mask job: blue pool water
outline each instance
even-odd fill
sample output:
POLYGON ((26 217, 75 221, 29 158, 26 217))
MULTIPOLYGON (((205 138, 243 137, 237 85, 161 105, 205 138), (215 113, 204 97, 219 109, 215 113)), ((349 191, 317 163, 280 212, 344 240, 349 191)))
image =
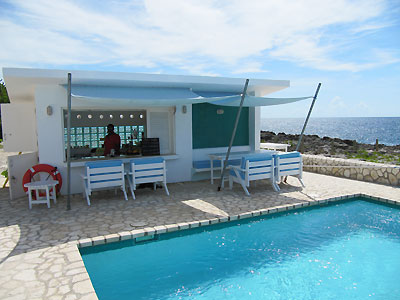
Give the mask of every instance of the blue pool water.
POLYGON ((130 241, 80 249, 83 259, 99 299, 273 299, 400 299, 400 210, 396 208, 356 199, 356 200, 319 208, 305 210, 261 218, 249 219, 226 224, 220 224, 187 231, 161 235, 157 241, 134 244, 130 241))

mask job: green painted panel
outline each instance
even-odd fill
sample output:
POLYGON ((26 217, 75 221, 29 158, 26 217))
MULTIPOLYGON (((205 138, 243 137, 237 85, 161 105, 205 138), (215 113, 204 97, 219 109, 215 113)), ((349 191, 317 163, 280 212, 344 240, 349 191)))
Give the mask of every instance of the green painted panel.
MULTIPOLYGON (((232 133, 238 108, 239 107, 220 106, 207 103, 202 103, 192 105, 192 125, 193 145, 193 149, 209 148, 216 147, 228 147, 232 133), (217 114, 217 109, 224 109, 224 114, 217 114)), ((233 145, 238 146, 249 145, 249 109, 243 106, 233 145)))

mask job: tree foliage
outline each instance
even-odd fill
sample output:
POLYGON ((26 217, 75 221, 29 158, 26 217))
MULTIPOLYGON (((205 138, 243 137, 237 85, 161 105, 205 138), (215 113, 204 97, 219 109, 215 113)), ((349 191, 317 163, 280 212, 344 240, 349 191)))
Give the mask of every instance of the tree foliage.
POLYGON ((7 103, 11 102, 9 101, 9 97, 7 91, 4 81, 1 78, 0 81, 0 103, 7 103))
MULTIPOLYGON (((3 80, 1 78, 0 81, 0 103, 10 103, 9 98, 5 84, 3 80)), ((1 115, 0 118, 0 139, 2 139, 2 130, 1 115)), ((0 112, 1 114, 1 110, 0 108, 0 112)))

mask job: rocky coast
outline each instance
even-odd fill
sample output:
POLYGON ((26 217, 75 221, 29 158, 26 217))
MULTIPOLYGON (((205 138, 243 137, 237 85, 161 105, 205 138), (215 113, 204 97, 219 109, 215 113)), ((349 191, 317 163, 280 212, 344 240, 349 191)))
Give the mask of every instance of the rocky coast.
MULTIPOLYGON (((378 143, 374 144, 367 144, 359 143, 354 140, 350 140, 327 137, 321 137, 317 135, 304 135, 300 150, 303 154, 318 155, 328 157, 341 158, 356 159, 364 161, 389 164, 400 165, 400 145, 390 146, 378 143)), ((282 133, 275 134, 274 132, 266 131, 261 131, 261 142, 279 143, 290 144, 288 151, 295 151, 299 139, 299 135, 295 135, 282 133)))

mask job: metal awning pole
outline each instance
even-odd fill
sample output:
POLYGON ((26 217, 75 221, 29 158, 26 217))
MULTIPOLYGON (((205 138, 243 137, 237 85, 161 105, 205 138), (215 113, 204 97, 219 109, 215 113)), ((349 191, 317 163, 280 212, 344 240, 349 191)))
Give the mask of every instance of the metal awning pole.
POLYGON ((67 210, 71 210, 70 196, 71 194, 71 73, 68 73, 68 85, 67 106, 67 210))
POLYGON ((237 114, 234 127, 230 141, 230 142, 226 156, 226 157, 223 164, 223 170, 222 168, 220 183, 218 187, 218 191, 220 191, 224 179, 224 175, 229 157, 230 153, 232 147, 236 132, 240 116, 243 104, 247 90, 249 79, 246 79, 245 85, 243 91, 239 108, 237 114))
POLYGON ((302 131, 297 144, 296 151, 299 151, 303 136, 309 119, 315 102, 317 98, 321 85, 321 83, 319 83, 315 94, 313 98, 313 100, 307 116, 304 124, 303 127, 302 131))

